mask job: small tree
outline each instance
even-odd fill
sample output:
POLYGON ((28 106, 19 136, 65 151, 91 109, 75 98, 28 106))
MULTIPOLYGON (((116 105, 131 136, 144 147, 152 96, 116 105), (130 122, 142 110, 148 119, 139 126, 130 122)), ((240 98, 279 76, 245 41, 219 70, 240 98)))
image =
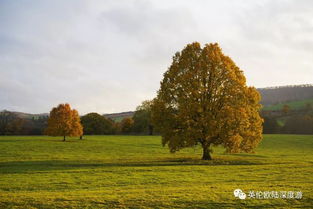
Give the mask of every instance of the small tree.
POLYGON ((127 134, 131 133, 133 126, 134 122, 132 118, 124 118, 120 123, 120 128, 122 133, 127 134))
POLYGON ((81 122, 83 126, 84 132, 86 134, 93 134, 97 135, 106 134, 110 134, 114 133, 114 122, 97 113, 89 113, 81 117, 81 122))
POLYGON ((152 118, 154 123, 162 135, 162 141, 163 145, 168 145, 171 152, 177 151, 185 147, 189 147, 201 144, 203 151, 202 160, 211 160, 212 145, 221 145, 225 147, 227 152, 252 152, 262 138, 262 120, 259 114, 260 104, 260 96, 255 88, 246 86, 246 81, 243 73, 228 56, 223 54, 218 44, 208 44, 201 48, 199 43, 193 43, 186 46, 181 52, 177 52, 173 58, 172 64, 165 73, 156 99, 154 99, 152 107, 152 118))
POLYGON ((66 139, 66 136, 80 136, 83 134, 83 130, 82 126, 80 122, 80 118, 78 112, 74 109, 72 110, 69 104, 61 104, 57 106, 59 107, 55 107, 50 111, 50 115, 48 121, 48 125, 45 131, 46 134, 52 136, 63 136, 63 141, 67 140, 66 139))
POLYGON ((142 104, 136 108, 136 110, 133 117, 134 123, 133 128, 134 132, 138 133, 145 134, 153 135, 153 126, 151 120, 151 109, 152 101, 147 100, 143 102, 142 103, 142 104))

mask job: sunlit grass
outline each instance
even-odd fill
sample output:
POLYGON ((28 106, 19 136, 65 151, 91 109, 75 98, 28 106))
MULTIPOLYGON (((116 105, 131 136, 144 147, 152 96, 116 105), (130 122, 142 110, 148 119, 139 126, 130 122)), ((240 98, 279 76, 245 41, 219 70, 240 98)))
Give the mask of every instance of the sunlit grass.
POLYGON ((72 138, 63 143, 61 138, 40 136, 18 137, 11 136, 0 137, 0 208, 176 208, 252 208, 279 208, 312 207, 313 199, 313 136, 285 135, 266 135, 262 143, 255 154, 224 154, 222 148, 215 148, 213 155, 214 160, 209 162, 201 161, 201 151, 200 147, 185 149, 175 154, 170 154, 167 148, 160 145, 160 137, 156 136, 86 136, 84 141, 72 138), (303 191, 303 199, 297 200, 274 199, 266 200, 248 199, 244 200, 234 199, 233 192, 237 187, 246 192, 250 190, 259 191, 303 191))

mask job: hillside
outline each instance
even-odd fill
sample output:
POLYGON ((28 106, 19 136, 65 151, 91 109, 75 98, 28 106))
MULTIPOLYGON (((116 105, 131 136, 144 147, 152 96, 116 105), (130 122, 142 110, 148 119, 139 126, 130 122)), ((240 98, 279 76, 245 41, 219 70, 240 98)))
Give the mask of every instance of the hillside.
POLYGON ((8 112, 13 113, 16 117, 26 119, 36 119, 44 117, 48 117, 50 115, 47 113, 35 114, 20 112, 12 111, 2 110, 1 112, 0 110, 0 114, 2 112, 8 112))
MULTIPOLYGON (((26 119, 36 119, 44 117, 48 117, 49 115, 48 113, 36 114, 26 113, 22 112, 10 111, 6 110, 2 110, 0 113, 7 112, 13 113, 16 117, 26 119)), ((124 118, 128 117, 132 117, 134 115, 134 111, 127 111, 129 112, 113 113, 108 114, 104 114, 102 115, 113 120, 117 122, 121 121, 124 118)))
POLYGON ((126 112, 116 113, 106 114, 102 115, 113 120, 116 122, 120 122, 123 118, 132 117, 134 115, 134 111, 130 111, 126 112))
POLYGON ((313 85, 309 84, 304 85, 283 86, 274 87, 262 88, 257 89, 260 93, 262 98, 261 103, 265 106, 272 105, 289 102, 296 101, 301 101, 309 99, 313 99, 313 85))

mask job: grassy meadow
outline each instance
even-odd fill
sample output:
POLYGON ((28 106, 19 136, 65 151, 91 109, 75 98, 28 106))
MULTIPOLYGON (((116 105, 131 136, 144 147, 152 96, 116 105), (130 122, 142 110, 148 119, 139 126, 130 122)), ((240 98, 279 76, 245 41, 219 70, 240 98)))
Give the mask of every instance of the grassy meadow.
POLYGON ((254 154, 224 154, 222 148, 216 147, 213 154, 214 160, 207 162, 201 161, 201 151, 200 147, 186 149, 174 154, 169 153, 167 147, 161 147, 160 136, 85 136, 84 141, 72 138, 66 142, 62 142, 60 137, 32 136, 0 136, 0 208, 151 208, 313 208, 313 136, 295 135, 265 135, 263 141, 254 154), (251 190, 256 191, 302 191, 303 199, 249 199, 241 200, 234 197, 233 190, 239 188, 247 193, 251 190))

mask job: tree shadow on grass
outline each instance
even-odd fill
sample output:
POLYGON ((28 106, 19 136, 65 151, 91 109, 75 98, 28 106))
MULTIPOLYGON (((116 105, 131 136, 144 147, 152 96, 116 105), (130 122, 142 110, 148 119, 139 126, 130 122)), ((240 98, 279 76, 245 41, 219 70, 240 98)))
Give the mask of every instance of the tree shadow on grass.
POLYGON ((0 162, 0 173, 22 173, 43 172, 63 170, 87 169, 94 168, 108 168, 131 167, 149 167, 172 166, 226 166, 249 165, 260 165, 264 163, 258 162, 247 161, 241 160, 230 160, 218 159, 209 161, 205 161, 197 159, 187 158, 179 158, 177 159, 169 159, 154 161, 123 162, 96 162, 76 161, 56 160, 34 161, 18 161, 4 162, 0 162))
POLYGON ((249 157, 264 158, 269 158, 269 157, 264 155, 260 155, 248 153, 240 153, 230 154, 226 153, 222 155, 227 156, 236 156, 245 157, 249 157))
POLYGON ((75 138, 66 138, 65 142, 64 140, 63 142, 63 138, 57 137, 52 137, 54 138, 45 139, 41 139, 42 141, 47 142, 47 141, 52 142, 56 142, 69 143, 82 142, 85 141, 78 138, 77 139, 75 138))
POLYGON ((27 143, 37 141, 39 140, 31 139, 0 139, 0 143, 10 143, 23 142, 27 143))
POLYGON ((46 141, 55 142, 69 143, 76 142, 82 142, 83 140, 73 138, 67 139, 65 140, 67 141, 63 141, 63 138, 59 138, 55 137, 55 138, 46 139, 46 138, 27 139, 20 138, 4 139, 0 139, 0 143, 10 143, 23 142, 27 143, 32 142, 48 142, 46 141))

